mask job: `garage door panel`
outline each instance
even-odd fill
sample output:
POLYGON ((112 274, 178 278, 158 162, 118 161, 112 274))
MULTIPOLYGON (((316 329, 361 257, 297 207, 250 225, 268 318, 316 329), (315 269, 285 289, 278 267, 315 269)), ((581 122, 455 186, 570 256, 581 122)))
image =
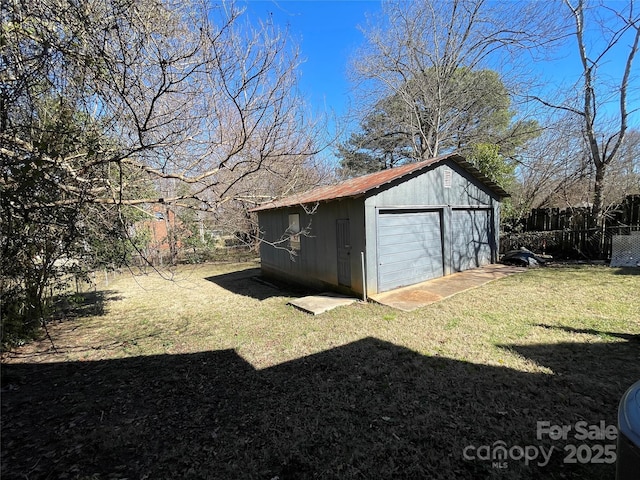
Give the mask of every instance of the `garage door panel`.
POLYGON ((433 278, 442 275, 442 257, 427 253, 430 259, 414 258, 401 261, 384 263, 381 267, 386 274, 394 274, 398 272, 407 276, 408 277, 414 277, 424 278, 426 273, 427 278, 433 278))
POLYGON ((489 237, 491 230, 490 220, 491 216, 489 210, 453 210, 452 215, 452 266, 454 271, 461 271, 482 266, 491 263, 491 245, 489 237))
POLYGON ((434 242, 439 242, 441 241, 439 236, 422 236, 418 237, 414 234, 408 233, 404 235, 399 235, 393 238, 387 243, 380 245, 379 251, 384 255, 388 254, 393 255, 403 251, 409 251, 425 249, 425 245, 428 245, 434 242))
POLYGON ((386 273, 387 277, 385 283, 393 285, 398 285, 388 288, 379 289, 381 291, 386 291, 403 286, 413 285, 427 280, 429 280, 420 275, 407 275, 405 270, 402 272, 396 272, 386 273))
POLYGON ((379 226, 383 227, 392 227, 402 225, 409 226, 413 226, 421 224, 429 224, 433 223, 433 218, 439 214, 435 211, 426 211, 421 213, 383 213, 379 215, 384 218, 383 224, 379 226))
POLYGON ((399 249, 395 251, 390 251, 384 254, 384 258, 383 265, 387 267, 394 265, 401 264, 403 269, 416 263, 416 259, 423 261, 422 256, 430 255, 430 250, 422 247, 422 245, 413 243, 413 244, 405 244, 401 245, 403 248, 409 245, 415 246, 410 250, 399 249))
POLYGON ((383 233, 379 235, 379 243, 382 247, 393 246, 400 244, 423 243, 421 242, 430 241, 440 238, 439 232, 435 233, 430 231, 434 226, 424 225, 419 229, 400 227, 396 227, 396 233, 392 234, 385 234, 383 233))
POLYGON ((440 213, 436 211, 423 211, 408 213, 388 213, 380 214, 378 218, 378 290, 383 291, 416 283, 443 275, 443 267, 442 246, 440 224, 440 213))

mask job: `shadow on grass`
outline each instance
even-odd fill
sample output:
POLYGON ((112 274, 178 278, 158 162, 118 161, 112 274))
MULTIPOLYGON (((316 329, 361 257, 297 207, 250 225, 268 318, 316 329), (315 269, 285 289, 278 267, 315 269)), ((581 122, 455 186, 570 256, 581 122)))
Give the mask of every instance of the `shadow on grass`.
POLYGON ((301 286, 289 284, 270 279, 266 280, 261 277, 261 268, 252 268, 204 278, 233 293, 257 299, 262 300, 278 296, 303 296, 311 293, 311 290, 301 286))
POLYGON ((617 275, 629 275, 633 276, 636 275, 640 275, 640 267, 614 267, 614 273, 617 275))
POLYGON ((593 329, 578 329, 571 327, 553 325, 541 324, 536 324, 536 326, 541 327, 546 329, 561 330, 569 333, 586 334, 602 337, 617 338, 627 340, 631 342, 640 342, 640 335, 616 332, 605 331, 601 331, 593 329))
POLYGON ((405 478, 409 479, 548 478, 613 479, 615 465, 564 464, 565 445, 586 443, 569 438, 566 442, 536 438, 537 420, 568 426, 580 421, 615 425, 618 401, 626 389, 640 377, 637 345, 630 342, 520 346, 504 345, 554 370, 554 375, 532 374, 496 366, 488 366, 423 355, 372 337, 258 371, 232 350, 83 362, 4 365, 11 380, 2 396, 2 478, 27 478, 280 479, 405 478), (554 447, 548 465, 539 467, 541 456, 526 466, 524 459, 507 461, 506 468, 496 468, 491 461, 463 459, 464 447, 492 446, 501 441, 510 446, 554 447))
POLYGON ((94 291, 59 295, 54 299, 54 311, 52 314, 52 320, 61 321, 76 318, 103 315, 105 312, 105 305, 107 301, 115 301, 122 300, 122 296, 117 295, 118 292, 111 290, 94 291))

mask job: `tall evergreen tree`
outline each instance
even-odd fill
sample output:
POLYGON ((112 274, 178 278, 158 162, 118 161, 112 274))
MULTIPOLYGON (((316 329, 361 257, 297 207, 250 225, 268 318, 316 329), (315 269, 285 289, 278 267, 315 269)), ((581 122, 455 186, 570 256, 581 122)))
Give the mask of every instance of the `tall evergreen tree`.
POLYGON ((356 175, 392 167, 407 162, 417 161, 454 150, 468 151, 476 144, 492 144, 498 147, 503 158, 509 158, 514 155, 518 147, 537 135, 538 126, 535 121, 514 120, 515 113, 511 108, 510 96, 498 73, 491 70, 474 71, 466 68, 459 68, 447 79, 439 78, 439 70, 431 68, 409 81, 397 92, 379 101, 362 122, 358 133, 353 133, 347 141, 339 145, 337 153, 341 160, 341 167, 345 175, 356 175))

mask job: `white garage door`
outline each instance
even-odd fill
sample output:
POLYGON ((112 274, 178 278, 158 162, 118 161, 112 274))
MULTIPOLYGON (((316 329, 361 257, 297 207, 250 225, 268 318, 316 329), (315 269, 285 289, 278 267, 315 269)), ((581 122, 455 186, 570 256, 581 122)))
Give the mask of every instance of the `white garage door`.
POLYGON ((452 210, 452 257, 451 259, 453 271, 461 271, 482 266, 491 263, 491 255, 490 232, 492 231, 490 210, 481 210, 461 209, 463 210, 452 210))
POLYGON ((381 210, 378 217, 378 291, 385 291, 442 276, 443 272, 443 256, 440 211, 433 211, 381 210))

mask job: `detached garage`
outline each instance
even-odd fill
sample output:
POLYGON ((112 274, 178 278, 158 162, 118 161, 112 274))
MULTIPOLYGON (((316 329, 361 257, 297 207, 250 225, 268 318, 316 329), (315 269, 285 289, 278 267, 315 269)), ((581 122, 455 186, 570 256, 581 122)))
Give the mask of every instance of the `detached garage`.
POLYGON ((497 261, 500 203, 507 193, 498 185, 486 178, 460 155, 451 154, 351 179, 333 186, 327 186, 258 206, 251 211, 257 212, 262 237, 261 250, 261 267, 264 275, 321 288, 329 288, 347 293, 371 295, 491 263, 497 261))

